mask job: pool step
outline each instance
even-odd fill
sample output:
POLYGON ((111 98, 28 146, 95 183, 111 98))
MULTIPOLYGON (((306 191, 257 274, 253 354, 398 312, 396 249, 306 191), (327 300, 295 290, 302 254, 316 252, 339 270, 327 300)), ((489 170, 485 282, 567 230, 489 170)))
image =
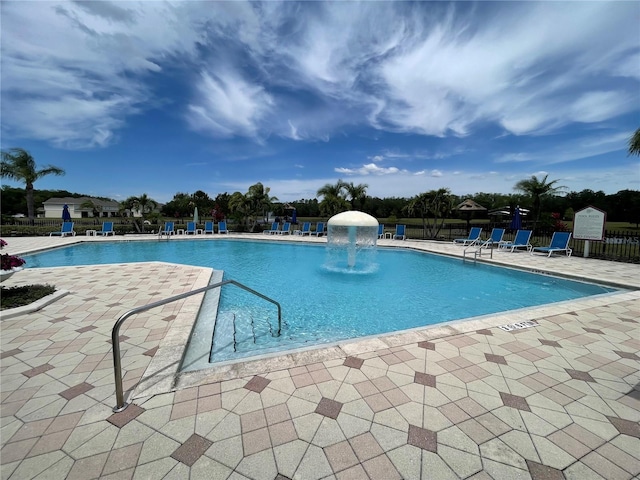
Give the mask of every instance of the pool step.
POLYGON ((244 352, 252 350, 256 344, 261 344, 263 340, 272 336, 272 329, 269 322, 257 315, 255 311, 250 310, 236 310, 235 327, 235 347, 237 352, 244 352))
POLYGON ((268 309, 263 309, 254 307, 240 308, 236 307, 228 310, 218 310, 215 334, 213 340, 212 357, 217 358, 231 356, 236 352, 246 353, 255 350, 257 344, 262 346, 271 341, 275 334, 274 327, 270 321, 268 309))

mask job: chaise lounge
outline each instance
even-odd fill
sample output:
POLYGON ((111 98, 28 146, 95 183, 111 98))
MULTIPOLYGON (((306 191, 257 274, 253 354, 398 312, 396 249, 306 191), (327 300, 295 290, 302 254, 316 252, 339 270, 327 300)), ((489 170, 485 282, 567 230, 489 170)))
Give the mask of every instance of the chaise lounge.
POLYGON ((115 233, 113 229, 113 222, 103 222, 102 226, 102 230, 98 231, 96 231, 95 235, 100 235, 104 236, 115 235, 115 233))
POLYGON ((473 245, 480 242, 480 236, 482 232, 482 227, 472 227, 467 238, 462 238, 454 239, 452 243, 462 245, 464 246, 473 245))
POLYGON ((510 249, 510 252, 514 252, 514 250, 522 248, 526 248, 527 252, 531 251, 533 247, 530 243, 530 238, 532 234, 532 230, 518 230, 514 239, 513 242, 501 242, 499 245, 499 249, 503 249, 505 250, 510 249))
POLYGON ((77 233, 73 230, 74 226, 74 222, 63 222, 62 226, 60 231, 52 232, 50 233, 50 237, 53 236, 59 236, 63 237, 68 236, 75 236, 76 234, 77 233))
POLYGON ((537 251, 537 252, 548 253, 547 257, 550 257, 552 253, 561 252, 565 252, 568 257, 570 257, 572 253, 572 249, 568 246, 571 236, 571 232, 554 232, 551 241, 550 245, 547 247, 535 247, 531 250, 531 254, 537 251))
POLYGON ((406 238, 406 226, 404 225, 396 225, 396 231, 392 238, 392 239, 396 239, 405 240, 406 238))

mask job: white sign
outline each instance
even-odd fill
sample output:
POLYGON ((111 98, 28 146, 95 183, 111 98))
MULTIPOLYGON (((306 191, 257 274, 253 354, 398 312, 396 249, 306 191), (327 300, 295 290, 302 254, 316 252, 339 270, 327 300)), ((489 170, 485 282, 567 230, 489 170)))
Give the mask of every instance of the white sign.
POLYGON ((602 241, 604 238, 604 232, 606 217, 606 212, 600 210, 594 207, 587 207, 574 213, 573 234, 574 239, 581 240, 591 240, 602 241))

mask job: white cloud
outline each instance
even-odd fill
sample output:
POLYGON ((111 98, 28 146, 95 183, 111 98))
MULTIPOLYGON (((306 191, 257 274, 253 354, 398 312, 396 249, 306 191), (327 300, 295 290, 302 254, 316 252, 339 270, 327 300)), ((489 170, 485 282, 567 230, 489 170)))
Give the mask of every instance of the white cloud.
MULTIPOLYGON (((2 110, 20 114, 3 116, 3 131, 15 138, 31 138, 70 148, 106 146, 115 141, 128 118, 168 101, 196 131, 222 138, 241 136, 261 140, 271 135, 299 141, 326 141, 362 126, 390 132, 406 132, 439 137, 466 137, 488 123, 516 135, 555 133, 570 124, 609 121, 637 108, 638 68, 637 6, 632 2, 509 2, 505 3, 375 2, 72 2, 37 2, 3 2, 2 81, 2 110), (165 81, 186 94, 186 102, 157 94, 157 80, 165 81)), ((393 157, 390 152, 370 159, 375 165, 393 157)))
POLYGON ((192 52, 197 36, 188 18, 183 17, 170 4, 146 3, 128 4, 98 3, 46 2, 3 2, 2 7, 2 98, 3 110, 13 114, 3 116, 3 131, 17 138, 30 138, 47 141, 59 147, 82 148, 108 145, 125 123, 126 117, 139 112, 142 105, 150 100, 150 93, 144 86, 144 77, 162 70, 155 60, 168 52, 192 52))
POLYGON ((386 168, 380 167, 373 163, 369 163, 371 164, 366 164, 359 168, 354 169, 339 167, 333 170, 338 173, 342 173, 348 175, 391 175, 399 173, 401 171, 396 167, 388 167, 386 168))
POLYGON ((258 124, 268 113, 273 104, 272 98, 261 86, 249 83, 236 72, 231 70, 221 69, 215 76, 207 72, 203 72, 197 87, 197 98, 188 107, 187 121, 194 130, 206 132, 219 137, 230 137, 238 135, 253 137, 258 136, 258 124))
POLYGON ((583 138, 572 138, 568 140, 560 141, 555 142, 552 146, 542 146, 534 145, 529 151, 523 152, 513 152, 500 155, 495 159, 495 163, 511 163, 530 162, 538 164, 552 164, 563 163, 619 151, 625 148, 627 142, 631 135, 631 132, 621 132, 617 133, 596 133, 583 138))

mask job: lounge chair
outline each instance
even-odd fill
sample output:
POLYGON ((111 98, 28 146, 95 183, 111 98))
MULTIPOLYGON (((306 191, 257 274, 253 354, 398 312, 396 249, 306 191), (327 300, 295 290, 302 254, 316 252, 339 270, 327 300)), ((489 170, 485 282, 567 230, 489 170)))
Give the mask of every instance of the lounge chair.
POLYGON ((167 236, 175 234, 174 223, 173 221, 166 221, 163 228, 159 230, 158 235, 167 235, 167 236))
POLYGON ((314 235, 319 236, 323 235, 324 233, 324 222, 317 222, 316 228, 315 232, 313 232, 314 235))
POLYGON ((212 221, 206 221, 204 226, 203 233, 204 234, 211 233, 209 234, 214 234, 214 222, 212 221))
POLYGON ((218 223, 218 233, 221 234, 228 234, 229 232, 227 228, 227 226, 226 221, 221 221, 219 222, 218 223))
POLYGON ((396 225, 396 231, 392 238, 393 239, 398 239, 405 240, 406 238, 406 226, 404 225, 396 225))
POLYGON ((115 235, 115 233, 113 229, 113 222, 103 222, 101 231, 96 231, 95 235, 100 235, 104 236, 115 235))
POLYGON ((381 239, 384 237, 384 229, 385 225, 383 224, 379 224, 378 231, 378 238, 381 239))
POLYGON ((499 243, 499 249, 510 249, 510 252, 512 252, 516 249, 522 248, 526 248, 529 253, 533 247, 529 242, 532 234, 532 230, 518 230, 514 239, 513 242, 504 242, 499 243))
POLYGON ((76 234, 74 230, 73 231, 74 223, 75 222, 63 222, 62 226, 60 231, 52 232, 50 233, 50 237, 53 236, 59 236, 63 237, 68 236, 75 236, 76 234))
POLYGON ((191 221, 187 222, 187 227, 184 233, 187 235, 191 234, 195 235, 196 233, 196 224, 194 221, 191 221))
POLYGON ((311 234, 311 222, 304 222, 301 230, 296 230, 295 233, 296 235, 300 235, 302 236, 311 234))
POLYGON ((572 255, 572 249, 568 246, 571 236, 571 232, 554 232, 551 241, 550 245, 547 247, 535 247, 531 250, 531 254, 537 251, 539 252, 548 253, 548 257, 550 257, 552 253, 559 252, 565 252, 568 257, 572 255))
POLYGON ((473 245, 480 242, 480 236, 482 231, 482 227, 472 227, 467 238, 462 238, 454 239, 453 242, 455 244, 460 244, 464 246, 473 245))
POLYGON ((291 223, 289 222, 285 222, 282 227, 282 229, 277 233, 281 235, 285 234, 289 235, 291 232, 291 223))
POLYGON ((263 231, 264 234, 268 234, 268 235, 280 233, 279 226, 279 222, 273 222, 270 229, 263 231))
POLYGON ((499 245, 502 241, 503 236, 505 232, 505 228, 493 228, 490 237, 483 243, 483 247, 491 247, 495 245, 499 245))

